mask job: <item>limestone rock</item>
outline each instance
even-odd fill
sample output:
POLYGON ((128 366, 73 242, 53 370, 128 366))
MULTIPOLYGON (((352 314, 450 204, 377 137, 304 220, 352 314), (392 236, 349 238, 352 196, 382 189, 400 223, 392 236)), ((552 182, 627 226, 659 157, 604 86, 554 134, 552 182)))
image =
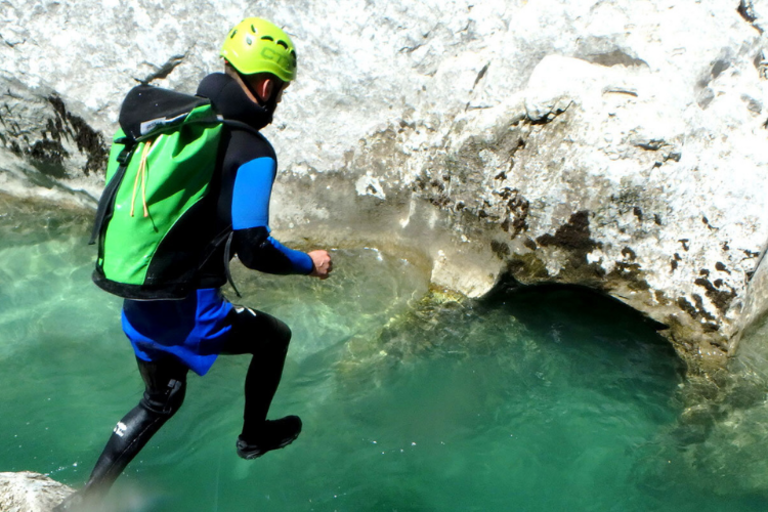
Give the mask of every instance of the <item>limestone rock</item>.
POLYGON ((92 206, 103 183, 103 163, 122 95, 140 81, 192 92, 203 75, 221 68, 217 50, 223 34, 244 15, 262 15, 287 28, 299 50, 299 78, 287 92, 274 124, 265 131, 280 155, 281 176, 274 198, 274 227, 283 238, 340 245, 366 243, 398 251, 423 263, 435 283, 476 297, 488 291, 505 274, 524 284, 561 283, 584 285, 611 294, 668 327, 664 332, 694 371, 722 369, 741 331, 767 307, 757 299, 748 323, 742 315, 749 282, 768 234, 766 184, 768 42, 765 35, 767 0, 651 1, 608 0, 594 4, 561 0, 374 2, 261 1, 255 13, 241 0, 221 0, 212 14, 210 2, 47 0, 30 7, 26 1, 8 0, 0 8, 0 185, 5 191, 54 197, 92 206))
POLYGON ((32 472, 21 472, 17 473, 5 472, 0 474, 0 509, 4 512, 49 512, 74 490, 69 487, 40 474, 32 472))

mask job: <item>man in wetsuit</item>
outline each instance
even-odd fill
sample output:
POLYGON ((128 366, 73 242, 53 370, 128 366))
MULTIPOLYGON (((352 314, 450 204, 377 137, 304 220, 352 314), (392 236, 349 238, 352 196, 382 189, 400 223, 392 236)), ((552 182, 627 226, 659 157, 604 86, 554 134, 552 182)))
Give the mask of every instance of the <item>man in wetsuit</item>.
MULTIPOLYGON (((251 459, 287 445, 298 438, 302 425, 297 415, 268 421, 267 413, 280 380, 291 335, 288 325, 265 313, 229 303, 218 289, 226 283, 225 247, 220 247, 199 271, 197 289, 183 300, 124 301, 122 328, 132 344, 146 389, 140 403, 118 422, 86 485, 55 510, 73 510, 82 502, 104 494, 129 463, 160 428, 180 407, 184 399, 188 369, 204 376, 219 354, 253 354, 245 382, 245 405, 243 429, 235 444, 239 457, 251 459)), ((331 257, 324 249, 305 253, 287 248, 271 237, 268 223, 270 195, 277 168, 275 152, 267 139, 258 132, 225 126, 218 162, 221 180, 216 232, 232 227, 231 250, 247 268, 275 274, 304 274, 326 279, 332 268, 331 257)), ((221 50, 225 63, 225 73, 214 73, 204 78, 198 87, 198 95, 208 98, 217 112, 225 118, 243 122, 258 131, 268 125, 286 87, 295 76, 296 55, 292 42, 285 32, 266 20, 247 17, 230 32, 221 50)))

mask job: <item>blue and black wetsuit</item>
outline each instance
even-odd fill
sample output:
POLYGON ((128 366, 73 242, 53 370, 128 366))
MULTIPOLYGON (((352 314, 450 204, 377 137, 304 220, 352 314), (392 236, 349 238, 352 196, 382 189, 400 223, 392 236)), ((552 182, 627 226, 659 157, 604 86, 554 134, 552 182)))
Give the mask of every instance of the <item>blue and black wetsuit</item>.
MULTIPOLYGON (((150 438, 180 407, 184 399, 188 369, 202 375, 208 371, 219 354, 254 354, 246 378, 246 398, 242 439, 252 439, 258 436, 280 379, 291 335, 290 329, 281 321, 265 313, 229 303, 218 289, 226 283, 225 247, 220 247, 199 272, 197 290, 182 300, 137 301, 125 299, 122 317, 123 328, 134 349, 146 390, 140 403, 118 423, 85 488, 106 490, 150 438)), ((275 274, 309 274, 313 269, 312 260, 307 254, 287 248, 271 237, 269 227, 269 202, 277 165, 274 149, 264 136, 245 130, 225 127, 218 164, 220 172, 217 232, 231 228, 233 232, 231 249, 246 267, 275 274)), ((252 103, 237 83, 227 75, 218 73, 207 76, 199 86, 198 95, 209 98, 215 109, 226 118, 239 120, 259 130, 271 122, 274 105, 262 107, 252 103)))

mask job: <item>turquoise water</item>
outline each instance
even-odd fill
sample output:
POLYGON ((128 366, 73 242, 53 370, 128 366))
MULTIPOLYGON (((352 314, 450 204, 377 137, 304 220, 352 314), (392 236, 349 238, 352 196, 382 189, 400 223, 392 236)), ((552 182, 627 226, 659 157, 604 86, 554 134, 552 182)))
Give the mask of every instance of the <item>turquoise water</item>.
MULTIPOLYGON (((240 427, 243 380, 248 360, 242 356, 221 358, 206 378, 191 377, 185 405, 128 468, 114 489, 105 510, 129 511, 650 511, 768 510, 764 486, 739 484, 752 463, 746 457, 741 468, 723 471, 716 456, 711 462, 689 454, 707 443, 709 455, 735 443, 724 436, 691 442, 679 420, 683 369, 668 344, 637 317, 611 302, 573 290, 547 290, 498 295, 489 300, 472 302, 428 292, 426 276, 406 261, 369 249, 334 252, 336 270, 331 280, 265 276, 236 269, 235 277, 244 293, 243 302, 281 317, 293 328, 294 336, 283 380, 271 413, 300 415, 306 426, 295 444, 252 462, 238 459, 233 446, 240 427)), ((130 347, 119 328, 119 300, 97 290, 89 281, 93 251, 85 244, 88 218, 76 213, 40 211, 34 207, 0 203, 0 418, 0 471, 35 470, 76 487, 84 482, 115 422, 140 399, 142 388, 130 347)))

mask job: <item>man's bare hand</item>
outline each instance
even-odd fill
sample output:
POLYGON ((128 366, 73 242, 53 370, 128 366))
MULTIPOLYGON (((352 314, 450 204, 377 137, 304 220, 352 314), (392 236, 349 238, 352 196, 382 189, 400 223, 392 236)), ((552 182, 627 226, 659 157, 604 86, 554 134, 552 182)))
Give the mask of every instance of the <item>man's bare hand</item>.
POLYGON ((313 263, 313 271, 308 275, 323 279, 327 279, 332 269, 332 263, 331 258, 328 252, 324 250, 316 250, 308 253, 313 263))

